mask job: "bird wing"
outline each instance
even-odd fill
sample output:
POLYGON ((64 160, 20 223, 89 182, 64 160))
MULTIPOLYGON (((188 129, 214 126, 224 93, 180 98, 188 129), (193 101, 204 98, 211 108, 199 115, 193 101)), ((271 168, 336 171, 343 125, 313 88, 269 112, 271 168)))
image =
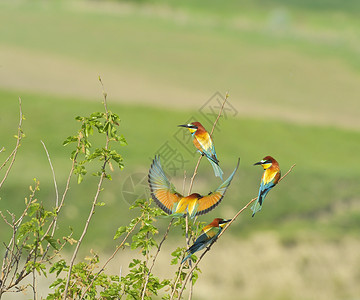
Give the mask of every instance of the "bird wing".
POLYGON ((151 196, 160 208, 164 211, 169 214, 173 213, 174 205, 180 201, 183 196, 176 192, 174 186, 170 182, 166 176, 161 166, 160 161, 160 157, 156 155, 150 168, 148 176, 148 180, 151 192, 151 196))
POLYGON ((222 229, 218 226, 214 227, 210 225, 208 225, 203 228, 203 234, 205 234, 208 238, 209 239, 213 238, 219 234, 221 230, 222 229))
POLYGON ((202 249, 208 245, 220 232, 220 231, 219 227, 213 227, 208 225, 203 228, 202 234, 198 237, 194 243, 187 251, 189 253, 193 253, 202 249))
POLYGON ((194 135, 196 142, 195 142, 194 142, 198 149, 202 151, 207 157, 216 163, 218 163, 217 155, 216 154, 214 145, 212 139, 209 134, 208 132, 202 132, 204 133, 194 135), (198 145, 199 143, 200 149, 199 148, 196 144, 197 141, 198 145))
POLYGON ((280 177, 280 171, 278 170, 273 170, 272 168, 268 168, 264 173, 262 177, 262 183, 263 181, 265 185, 270 184, 270 185, 273 184, 275 185, 278 181, 280 177))
POLYGON ((270 169, 267 169, 264 173, 262 178, 261 183, 259 190, 259 201, 261 206, 262 204, 262 202, 265 197, 270 190, 272 188, 276 185, 280 178, 281 174, 279 170, 276 170, 274 171, 270 169))
POLYGON ((236 167, 232 174, 230 175, 228 179, 223 182, 216 190, 203 197, 198 200, 198 204, 197 211, 196 215, 200 215, 205 214, 213 209, 218 205, 219 205, 221 201, 224 196, 226 191, 230 184, 237 170, 239 165, 240 159, 238 159, 238 162, 236 167))

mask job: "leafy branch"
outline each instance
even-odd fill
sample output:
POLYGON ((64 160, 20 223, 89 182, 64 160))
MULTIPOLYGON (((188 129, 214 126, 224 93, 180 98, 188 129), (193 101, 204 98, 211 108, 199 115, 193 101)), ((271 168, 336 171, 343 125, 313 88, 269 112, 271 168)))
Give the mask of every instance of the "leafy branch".
POLYGON ((86 173, 85 164, 95 159, 98 159, 103 162, 101 169, 96 175, 100 176, 98 183, 97 188, 88 217, 71 259, 66 282, 63 298, 64 300, 67 298, 69 286, 71 278, 72 269, 79 249, 86 234, 91 220, 94 213, 101 190, 104 179, 108 179, 111 180, 111 176, 106 173, 106 166, 109 165, 110 169, 113 169, 111 162, 111 160, 115 162, 121 170, 123 167, 121 155, 114 150, 111 150, 109 145, 111 141, 118 141, 125 145, 126 143, 125 139, 117 134, 117 127, 120 120, 119 116, 108 110, 107 105, 107 95, 100 77, 98 78, 103 88, 103 103, 105 111, 104 113, 94 113, 89 117, 77 117, 76 120, 81 121, 82 125, 77 137, 70 137, 64 142, 65 146, 69 142, 77 140, 81 142, 77 149, 78 151, 81 146, 81 150, 84 154, 84 160, 79 163, 75 163, 75 172, 78 176, 78 183, 82 183, 83 177, 86 173), (91 153, 91 144, 88 137, 94 133, 94 127, 97 129, 98 133, 105 133, 106 139, 104 148, 97 148, 91 153))

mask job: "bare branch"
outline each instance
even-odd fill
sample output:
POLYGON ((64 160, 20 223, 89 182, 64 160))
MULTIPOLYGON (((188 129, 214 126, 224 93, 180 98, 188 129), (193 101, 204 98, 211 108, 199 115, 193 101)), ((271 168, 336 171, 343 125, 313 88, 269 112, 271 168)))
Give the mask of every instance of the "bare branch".
POLYGON ((7 178, 10 171, 15 161, 16 155, 19 148, 21 144, 21 141, 23 137, 22 126, 22 122, 24 118, 23 114, 22 113, 21 98, 19 98, 19 120, 17 136, 17 141, 14 149, 10 155, 5 161, 1 167, 0 166, 0 170, 5 166, 7 162, 11 159, 10 165, 9 166, 5 173, 5 174, 1 182, 0 183, 0 189, 7 178))
POLYGON ((226 102, 229 97, 229 93, 227 92, 226 92, 224 100, 219 112, 219 113, 213 125, 212 129, 210 133, 210 135, 211 137, 216 126, 218 121, 221 116, 223 110, 226 102))
POLYGON ((185 264, 180 264, 178 270, 178 274, 175 280, 172 292, 170 298, 170 300, 172 300, 174 297, 176 291, 176 287, 179 280, 180 280, 182 269, 184 265, 185 264))
POLYGON ((170 230, 170 228, 174 220, 174 218, 172 218, 164 235, 157 249, 157 251, 153 259, 152 264, 149 269, 148 273, 147 273, 144 285, 141 299, 144 300, 146 289, 149 279, 151 273, 158 255, 161 249, 162 244, 163 244, 167 237, 170 230))
MULTIPOLYGON (((183 292, 185 288, 187 282, 192 275, 192 273, 202 259, 211 248, 214 243, 218 240, 231 225, 242 212, 250 206, 250 204, 254 202, 257 198, 256 196, 255 198, 251 199, 243 208, 238 211, 232 219, 224 228, 220 233, 216 240, 215 240, 209 245, 196 262, 187 275, 184 280, 182 288, 179 293, 178 300, 180 300, 183 292)), ((280 178, 279 182, 289 174, 295 166, 297 164, 293 164, 290 168, 286 173, 285 175, 280 178)))
MULTIPOLYGON (((82 298, 80 299, 83 299, 86 293, 98 277, 105 269, 109 262, 114 258, 116 254, 123 246, 130 235, 135 229, 139 222, 143 219, 144 215, 144 213, 142 213, 138 220, 134 225, 132 229, 130 230, 124 238, 120 245, 117 247, 113 253, 108 259, 98 272, 94 277, 91 282, 82 295, 82 298)), ((120 273, 120 277, 121 279, 121 275, 120 273)), ((120 272, 121 274, 121 269, 120 272)))
POLYGON ((40 143, 41 142, 43 146, 47 156, 51 170, 53 178, 55 191, 56 196, 55 201, 55 207, 58 207, 59 203, 59 194, 56 179, 54 169, 47 149, 44 142, 41 139, 40 143))
MULTIPOLYGON (((212 129, 210 133, 210 139, 216 126, 220 117, 221 117, 225 104, 229 96, 228 92, 227 91, 225 97, 216 119, 215 120, 213 124, 212 129)), ((190 195, 192 190, 194 180, 197 174, 197 171, 201 160, 204 155, 201 155, 199 158, 197 163, 192 177, 191 178, 190 183, 189 190, 188 194, 190 195)), ((188 215, 186 215, 186 238, 187 250, 189 247, 189 242, 191 238, 188 235, 189 228, 188 215)), ((192 298, 193 287, 192 280, 191 283, 189 296, 189 300, 192 298)), ((191 263, 190 261, 190 265, 191 267, 191 263)))
MULTIPOLYGON (((210 133, 210 137, 211 137, 218 121, 222 114, 224 106, 225 106, 226 100, 227 102, 229 95, 227 91, 224 100, 220 109, 217 117, 213 124, 213 125, 212 129, 210 133)), ((202 154, 199 158, 196 166, 192 177, 191 178, 190 183, 189 190, 188 194, 190 195, 192 190, 194 180, 196 175, 197 175, 197 171, 201 160, 203 156, 202 154)))

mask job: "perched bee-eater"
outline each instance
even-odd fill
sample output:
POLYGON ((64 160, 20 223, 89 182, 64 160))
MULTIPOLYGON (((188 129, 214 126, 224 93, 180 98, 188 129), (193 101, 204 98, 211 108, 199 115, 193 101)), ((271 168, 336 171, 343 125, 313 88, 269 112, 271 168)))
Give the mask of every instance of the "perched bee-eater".
POLYGON ((148 178, 152 198, 162 210, 174 217, 183 216, 187 214, 192 218, 199 215, 205 214, 215 208, 221 201, 232 180, 234 175, 238 168, 240 160, 239 159, 236 167, 232 174, 214 191, 205 196, 203 196, 197 193, 193 193, 185 197, 177 192, 166 176, 161 166, 159 156, 155 156, 149 171, 148 178))
POLYGON ((281 173, 278 162, 271 156, 267 156, 260 161, 253 165, 260 165, 264 168, 264 172, 261 179, 261 183, 257 199, 254 204, 251 208, 253 212, 252 217, 256 214, 255 213, 261 210, 264 200, 267 194, 278 182, 281 176, 281 173))
POLYGON ((227 223, 231 221, 231 219, 226 220, 219 218, 215 218, 212 222, 204 227, 201 234, 196 240, 192 246, 186 251, 187 255, 182 261, 181 263, 183 263, 194 253, 203 249, 212 243, 218 236, 227 223))
POLYGON ((219 161, 217 158, 213 141, 210 135, 205 129, 200 122, 191 122, 193 123, 182 125, 177 126, 182 127, 188 128, 190 132, 193 137, 193 142, 196 147, 202 155, 206 156, 212 166, 214 170, 215 176, 219 177, 223 180, 222 176, 224 174, 219 165, 219 161))

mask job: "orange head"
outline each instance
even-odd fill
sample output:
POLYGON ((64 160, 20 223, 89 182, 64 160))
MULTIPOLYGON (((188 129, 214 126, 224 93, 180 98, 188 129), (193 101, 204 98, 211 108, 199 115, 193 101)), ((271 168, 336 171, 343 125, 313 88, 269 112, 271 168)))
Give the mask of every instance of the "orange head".
POLYGON ((277 161, 272 157, 271 156, 267 156, 265 157, 260 161, 254 164, 255 165, 260 165, 264 168, 262 169, 267 169, 271 167, 272 166, 279 166, 277 161))
POLYGON ((191 123, 182 125, 178 125, 178 127, 183 127, 188 128, 191 133, 198 132, 198 133, 205 132, 207 131, 205 129, 200 122, 193 122, 191 123))
POLYGON ((231 219, 227 219, 227 220, 220 218, 216 218, 208 225, 211 225, 213 227, 220 227, 218 226, 222 227, 227 223, 231 221, 231 219))

